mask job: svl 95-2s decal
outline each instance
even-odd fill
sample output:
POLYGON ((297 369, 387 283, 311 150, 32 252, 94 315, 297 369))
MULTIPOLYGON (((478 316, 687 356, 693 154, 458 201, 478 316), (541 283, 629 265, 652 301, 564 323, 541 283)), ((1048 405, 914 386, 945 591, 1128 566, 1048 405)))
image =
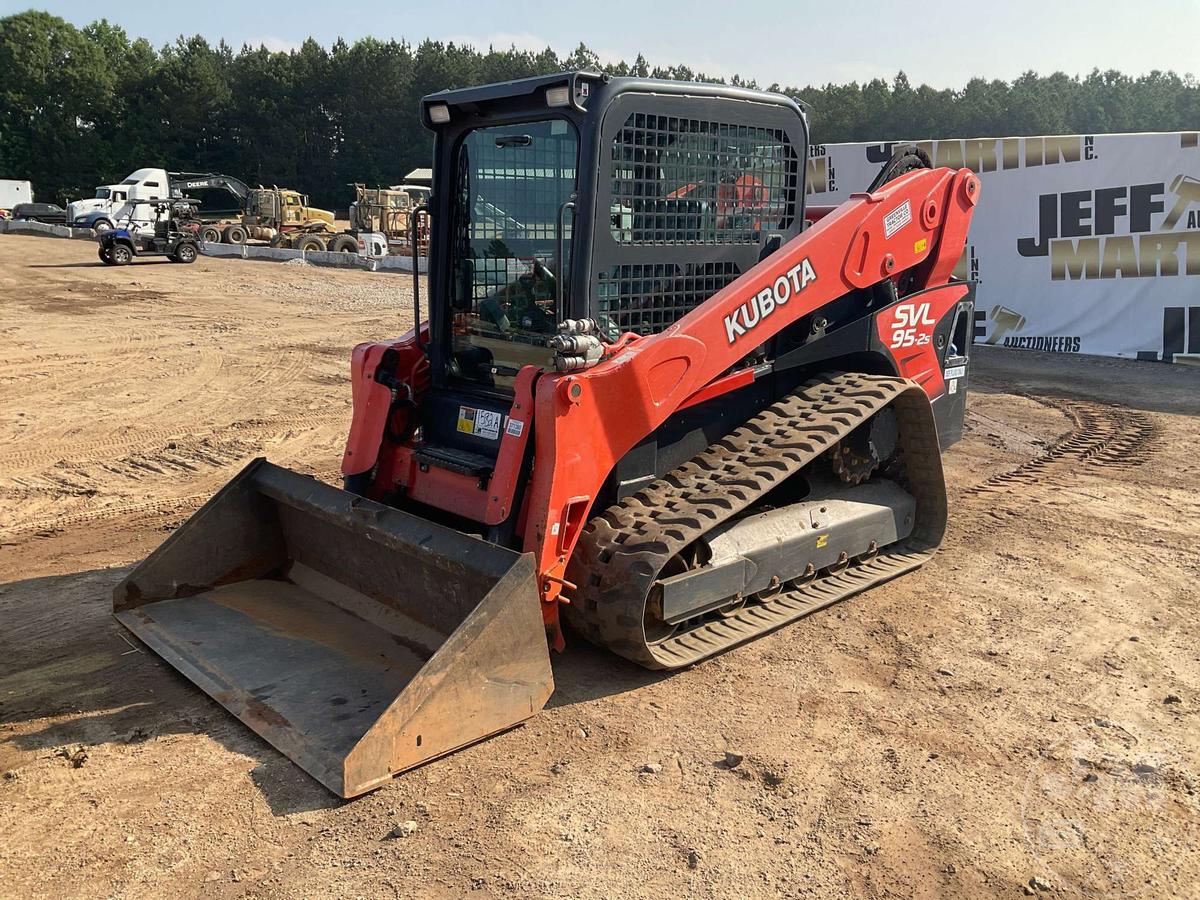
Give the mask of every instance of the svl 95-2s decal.
POLYGON ((891 326, 891 339, 888 347, 892 349, 914 346, 923 346, 931 341, 932 327, 937 323, 930 313, 930 304, 926 302, 902 304, 895 309, 895 317, 891 326))

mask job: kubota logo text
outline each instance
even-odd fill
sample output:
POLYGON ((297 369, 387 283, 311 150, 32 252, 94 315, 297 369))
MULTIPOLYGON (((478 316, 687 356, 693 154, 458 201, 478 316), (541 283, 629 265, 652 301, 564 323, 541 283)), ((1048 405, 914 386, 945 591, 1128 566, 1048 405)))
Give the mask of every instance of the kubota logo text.
POLYGON ((904 304, 896 308, 894 321, 892 326, 890 349, 927 345, 931 339, 929 328, 921 329, 921 326, 932 326, 937 324, 930 314, 930 304, 925 302, 904 304))
POLYGON ((738 338, 743 336, 775 311, 777 307, 784 305, 817 278, 814 270, 808 258, 804 258, 801 262, 776 278, 772 286, 765 287, 740 305, 724 319, 728 342, 732 344, 738 338))

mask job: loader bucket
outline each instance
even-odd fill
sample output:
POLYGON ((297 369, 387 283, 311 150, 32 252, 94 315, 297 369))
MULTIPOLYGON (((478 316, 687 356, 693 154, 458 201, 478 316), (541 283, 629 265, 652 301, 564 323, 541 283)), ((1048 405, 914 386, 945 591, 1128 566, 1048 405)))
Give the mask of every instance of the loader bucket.
POLYGON ((554 688, 531 555, 523 555, 347 492, 259 459, 250 464, 114 589, 114 615, 127 628, 242 721, 332 791, 347 799, 383 785, 395 774, 516 725, 541 709, 554 688))

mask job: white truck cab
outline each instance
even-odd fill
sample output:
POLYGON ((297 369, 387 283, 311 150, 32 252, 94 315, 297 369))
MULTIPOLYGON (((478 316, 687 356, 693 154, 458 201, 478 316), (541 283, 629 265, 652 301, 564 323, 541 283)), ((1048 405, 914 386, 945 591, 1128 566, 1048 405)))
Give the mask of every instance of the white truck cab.
POLYGON ((67 220, 69 224, 90 227, 98 231, 108 230, 120 219, 123 223, 133 211, 135 221, 142 218, 140 210, 125 209, 130 204, 166 199, 170 197, 170 185, 166 170, 157 168, 143 168, 135 171, 119 184, 98 186, 95 197, 71 202, 67 207, 67 220))

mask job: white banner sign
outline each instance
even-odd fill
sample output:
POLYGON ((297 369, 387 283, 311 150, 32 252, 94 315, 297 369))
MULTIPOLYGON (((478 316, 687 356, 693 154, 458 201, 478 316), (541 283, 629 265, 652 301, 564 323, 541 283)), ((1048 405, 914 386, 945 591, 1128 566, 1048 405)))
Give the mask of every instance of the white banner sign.
MULTIPOLYGON (((1172 361, 1182 356, 1200 360, 1200 144, 1196 132, 917 141, 938 166, 967 167, 981 175, 982 189, 960 275, 978 280, 976 341, 1011 347, 1172 361)), ((811 147, 808 202, 817 205, 835 204, 867 187, 891 155, 894 144, 836 144, 811 147)))

